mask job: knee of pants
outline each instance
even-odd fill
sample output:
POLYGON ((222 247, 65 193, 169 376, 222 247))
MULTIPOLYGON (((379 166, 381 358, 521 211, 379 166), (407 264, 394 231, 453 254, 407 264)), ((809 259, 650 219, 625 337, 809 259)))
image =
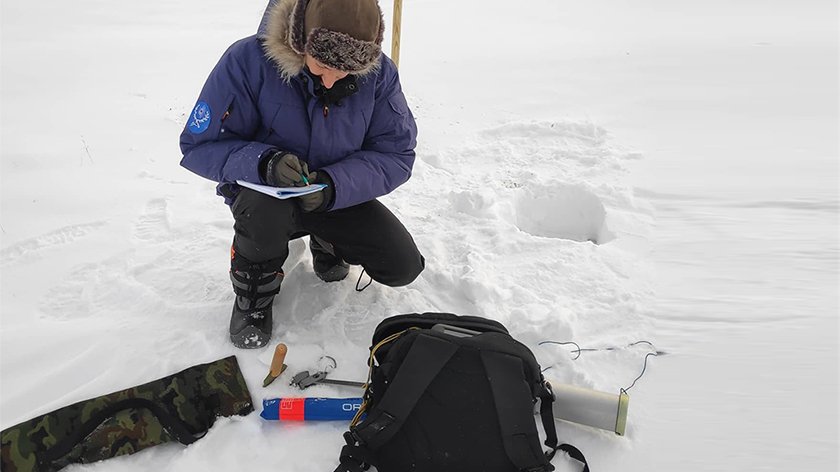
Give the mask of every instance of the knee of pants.
POLYGON ((242 189, 231 209, 235 219, 234 228, 238 239, 245 245, 253 247, 245 248, 246 252, 250 249, 254 250, 285 247, 292 232, 293 232, 296 209, 294 204, 288 200, 281 200, 247 189, 242 189))
POLYGON ((371 276, 378 282, 391 287, 399 287, 407 285, 413 282, 425 268, 425 260, 423 256, 418 253, 416 258, 409 262, 405 262, 397 267, 393 272, 381 277, 377 277, 371 276))

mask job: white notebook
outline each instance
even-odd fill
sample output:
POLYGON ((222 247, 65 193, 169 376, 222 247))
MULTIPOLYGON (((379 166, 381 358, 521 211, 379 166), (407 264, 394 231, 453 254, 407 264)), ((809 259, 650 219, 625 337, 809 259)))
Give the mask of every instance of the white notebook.
POLYGON ((240 180, 237 180, 236 183, 241 186, 246 187, 264 194, 272 196, 279 199, 286 199, 309 194, 323 190, 328 185, 322 184, 311 184, 307 186, 299 187, 275 187, 252 183, 240 180))

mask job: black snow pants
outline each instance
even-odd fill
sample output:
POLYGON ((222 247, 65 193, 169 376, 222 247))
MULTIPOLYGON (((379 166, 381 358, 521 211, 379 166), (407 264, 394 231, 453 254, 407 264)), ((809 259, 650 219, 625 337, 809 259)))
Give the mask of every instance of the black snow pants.
POLYGON ((280 200, 246 188, 241 188, 231 207, 235 222, 235 235, 232 248, 232 267, 239 270, 258 263, 264 271, 279 271, 289 254, 288 241, 307 235, 315 236, 321 246, 338 257, 353 265, 361 265, 373 280, 388 286, 402 286, 411 283, 424 269, 425 261, 405 227, 383 204, 374 200, 348 208, 325 212, 303 212, 294 199, 280 200))

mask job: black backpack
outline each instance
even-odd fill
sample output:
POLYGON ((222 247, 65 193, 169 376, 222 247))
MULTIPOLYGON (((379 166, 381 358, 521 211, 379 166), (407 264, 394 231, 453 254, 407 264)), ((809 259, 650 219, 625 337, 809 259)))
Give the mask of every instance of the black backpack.
POLYGON ((382 321, 374 331, 369 362, 370 370, 362 407, 344 437, 348 444, 343 447, 337 472, 358 472, 375 466, 379 472, 546 472, 555 470, 550 461, 559 448, 584 464, 584 472, 590 471, 583 456, 575 447, 566 444, 558 445, 552 412, 553 394, 532 352, 524 345, 513 339, 500 323, 479 317, 437 313, 397 315, 382 321), (538 397, 541 401, 540 413, 547 438, 548 451, 544 452, 540 444, 534 413, 534 405, 538 397))

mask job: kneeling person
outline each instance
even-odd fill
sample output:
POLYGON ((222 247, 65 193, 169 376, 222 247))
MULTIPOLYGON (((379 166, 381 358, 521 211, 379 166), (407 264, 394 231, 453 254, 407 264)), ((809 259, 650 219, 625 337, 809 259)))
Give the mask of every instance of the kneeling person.
POLYGON ((231 251, 231 278, 236 297, 230 324, 231 341, 240 348, 264 347, 272 333, 272 301, 280 289, 289 241, 309 234, 315 272, 325 282, 342 280, 348 273, 348 263, 361 265, 373 280, 393 287, 411 283, 424 268, 424 259, 407 230, 388 209, 377 200, 409 179, 415 158, 416 124, 404 98, 394 63, 381 52, 384 24, 377 0, 271 0, 257 34, 232 44, 211 73, 181 135, 182 166, 219 184, 217 191, 232 208, 235 234, 231 251), (302 186, 313 182, 327 185, 323 191, 283 201, 236 185, 237 180, 277 186, 302 186))

